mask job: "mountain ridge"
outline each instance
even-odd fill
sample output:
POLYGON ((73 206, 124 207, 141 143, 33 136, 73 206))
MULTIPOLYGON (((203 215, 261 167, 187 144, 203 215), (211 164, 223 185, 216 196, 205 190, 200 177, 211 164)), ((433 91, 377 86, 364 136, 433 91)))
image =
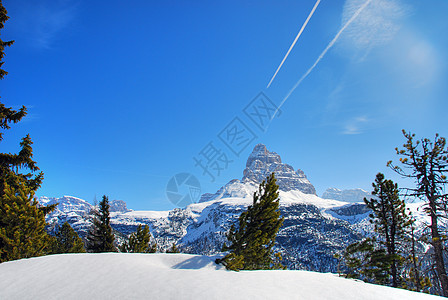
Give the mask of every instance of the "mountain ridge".
MULTIPOLYGON (((161 251, 168 249, 175 242, 183 252, 194 254, 211 255, 219 253, 226 240, 226 235, 231 225, 237 222, 239 215, 253 202, 253 194, 265 177, 274 172, 279 186, 280 210, 286 221, 279 232, 275 249, 282 254, 284 264, 291 269, 301 269, 325 272, 336 272, 337 262, 333 255, 343 250, 350 243, 360 240, 367 225, 362 223, 367 216, 365 208, 342 201, 321 198, 316 195, 315 188, 299 168, 296 172, 291 165, 283 163, 279 154, 269 151, 265 145, 257 144, 249 156, 241 179, 232 179, 216 192, 202 195, 200 202, 191 204, 185 207, 162 212, 152 211, 129 211, 123 201, 116 203, 121 210, 111 212, 111 225, 116 232, 120 234, 120 240, 136 230, 138 225, 148 225, 153 239, 161 251)), ((81 236, 85 236, 90 225, 90 210, 94 207, 83 200, 75 197, 66 196, 61 198, 42 198, 40 202, 50 204, 59 201, 62 205, 47 217, 50 227, 53 231, 65 221, 68 221, 81 236)))

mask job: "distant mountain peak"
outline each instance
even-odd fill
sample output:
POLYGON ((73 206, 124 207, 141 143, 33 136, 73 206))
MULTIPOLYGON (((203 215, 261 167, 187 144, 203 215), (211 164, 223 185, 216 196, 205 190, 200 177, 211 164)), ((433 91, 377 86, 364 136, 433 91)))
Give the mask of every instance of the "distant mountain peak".
POLYGON ((275 152, 270 152, 264 144, 257 144, 254 148, 247 161, 246 168, 243 173, 243 177, 242 182, 253 182, 257 184, 261 183, 269 175, 273 172, 275 173, 280 190, 287 191, 294 190, 298 190, 306 194, 312 194, 317 195, 314 187, 307 178, 304 172, 299 169, 296 172, 291 165, 283 163, 282 162, 280 155, 275 152))
POLYGON ((246 168, 250 168, 252 165, 254 161, 258 160, 262 162, 262 163, 269 164, 275 163, 280 164, 282 163, 280 155, 279 155, 275 152, 271 152, 267 150, 267 147, 263 144, 257 144, 254 148, 252 152, 249 156, 246 164, 246 168))
POLYGON ((369 199, 372 198, 372 194, 364 190, 359 188, 353 189, 340 190, 340 189, 332 187, 333 188, 329 188, 322 194, 321 198, 328 199, 330 199, 342 201, 355 203, 358 202, 363 202, 364 197, 369 199))

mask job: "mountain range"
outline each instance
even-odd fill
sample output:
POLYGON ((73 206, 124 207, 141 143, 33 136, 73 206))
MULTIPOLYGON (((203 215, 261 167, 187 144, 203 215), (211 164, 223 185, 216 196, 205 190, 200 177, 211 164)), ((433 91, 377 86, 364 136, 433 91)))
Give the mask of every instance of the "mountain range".
MULTIPOLYGON (((337 272, 337 261, 333 256, 344 249, 349 244, 359 240, 373 230, 368 219, 369 212, 366 206, 361 202, 364 197, 369 197, 369 193, 359 189, 346 191, 335 189, 328 189, 322 197, 317 197, 315 189, 302 170, 296 170, 291 166, 282 162, 279 154, 267 150, 265 145, 257 144, 248 159, 241 180, 237 179, 232 180, 213 194, 203 194, 199 203, 191 204, 184 208, 178 208, 168 211, 134 211, 127 208, 125 202, 120 200, 111 200, 111 225, 121 239, 135 231, 139 224, 149 224, 152 237, 156 242, 160 251, 164 251, 174 243, 185 253, 208 255, 219 253, 226 240, 226 234, 233 223, 237 222, 240 213, 251 204, 253 195, 261 181, 274 171, 279 186, 280 212, 285 219, 276 239, 275 250, 281 253, 283 263, 290 269, 298 269, 325 272, 337 272)), ((53 231, 65 221, 69 222, 78 233, 84 237, 90 225, 89 214, 93 206, 84 200, 69 196, 58 198, 40 197, 39 202, 43 205, 58 203, 57 209, 48 215, 49 230, 53 231)), ((414 211, 419 208, 414 204, 414 211)))

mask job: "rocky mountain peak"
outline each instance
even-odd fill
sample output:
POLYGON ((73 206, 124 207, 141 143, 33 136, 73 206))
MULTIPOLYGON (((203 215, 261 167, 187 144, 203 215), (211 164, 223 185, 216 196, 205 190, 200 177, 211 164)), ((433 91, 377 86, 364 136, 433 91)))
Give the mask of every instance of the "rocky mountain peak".
POLYGON ((246 168, 251 168, 251 166, 255 163, 253 162, 259 161, 263 164, 273 164, 271 163, 281 164, 282 162, 280 157, 281 156, 274 152, 269 152, 264 144, 257 144, 254 148, 252 152, 249 156, 246 164, 246 168))
POLYGON ((246 164, 246 168, 243 173, 243 177, 242 182, 253 182, 257 184, 261 183, 267 176, 273 172, 276 174, 277 182, 279 189, 284 191, 297 190, 307 194, 312 194, 317 195, 314 187, 306 177, 303 171, 299 169, 296 172, 291 165, 282 163, 281 157, 275 152, 270 152, 264 144, 257 144, 254 148, 252 153, 250 154, 246 164))
POLYGON ((121 200, 113 200, 108 204, 110 204, 110 208, 109 211, 112 212, 118 212, 125 213, 131 211, 131 210, 127 208, 127 205, 125 201, 121 200))

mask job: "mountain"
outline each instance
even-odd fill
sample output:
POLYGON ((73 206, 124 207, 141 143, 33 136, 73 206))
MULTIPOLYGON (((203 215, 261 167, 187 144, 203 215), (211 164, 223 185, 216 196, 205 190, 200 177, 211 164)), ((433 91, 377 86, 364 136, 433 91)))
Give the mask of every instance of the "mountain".
POLYGON ((356 300, 361 299, 369 300, 378 299, 388 300, 397 299, 419 300, 442 299, 436 296, 383 286, 365 283, 358 280, 346 279, 335 274, 290 270, 269 270, 230 272, 214 263, 214 257, 196 255, 159 253, 153 254, 127 253, 102 253, 98 254, 59 254, 13 261, 0 264, 0 299, 173 299, 311 299, 315 300, 328 299, 356 300))
MULTIPOLYGON (((91 224, 89 220, 91 212, 94 207, 93 205, 82 199, 71 196, 64 196, 59 198, 40 197, 38 200, 41 205, 47 205, 58 204, 53 212, 49 213, 46 217, 46 220, 49 225, 48 230, 53 233, 64 223, 67 222, 76 230, 81 237, 85 237, 91 224)), ((132 211, 127 209, 125 201, 120 200, 110 200, 110 213, 120 214, 132 211)))
POLYGON ((279 189, 285 191, 298 190, 306 194, 312 194, 317 195, 314 187, 307 178, 304 172, 299 169, 295 172, 293 167, 287 164, 282 163, 280 156, 277 153, 268 151, 265 145, 261 144, 257 144, 254 148, 247 161, 242 180, 244 182, 251 182, 257 184, 261 183, 267 176, 274 172, 276 174, 277 182, 279 189))
POLYGON ((371 193, 361 189, 352 189, 340 190, 336 188, 328 188, 322 195, 321 197, 325 199, 331 199, 348 202, 352 203, 363 202, 364 202, 364 198, 368 198, 368 199, 372 198, 372 197, 371 193))
POLYGON ((291 269, 302 269, 325 272, 337 271, 337 262, 333 255, 341 251, 349 244, 361 239, 369 224, 362 224, 368 215, 368 211, 364 205, 355 205, 345 202, 319 198, 316 194, 315 188, 299 168, 296 172, 293 167, 282 162, 280 155, 274 152, 270 152, 264 144, 257 144, 248 158, 242 179, 234 179, 222 187, 214 194, 203 195, 200 203, 190 205, 183 210, 192 220, 185 230, 186 234, 178 241, 185 252, 208 255, 219 253, 226 240, 226 235, 232 223, 237 222, 240 213, 248 207, 252 202, 253 193, 258 189, 258 185, 271 173, 275 172, 279 189, 281 214, 286 218, 278 235, 275 250, 281 252, 284 263, 291 269))
POLYGON ((109 211, 111 212, 115 212, 124 213, 132 211, 133 210, 128 209, 127 206, 126 202, 122 200, 113 200, 109 202, 110 207, 109 211))
MULTIPOLYGON (((124 201, 111 201, 111 226, 122 235, 128 235, 136 230, 139 224, 149 225, 152 236, 157 243, 160 251, 164 251, 174 243, 186 253, 212 255, 220 252, 231 224, 237 222, 240 213, 252 203, 252 198, 260 183, 271 173, 275 172, 279 187, 280 209, 285 221, 279 232, 275 249, 282 254, 284 264, 291 269, 301 269, 325 272, 337 272, 337 262, 333 255, 343 250, 348 244, 360 240, 365 232, 369 231, 370 224, 365 220, 368 214, 365 205, 321 198, 316 195, 315 188, 299 168, 296 172, 293 167, 282 162, 279 154, 269 151, 264 144, 257 144, 248 158, 242 179, 233 179, 213 194, 209 193, 202 196, 200 203, 192 204, 184 208, 177 208, 170 211, 136 211, 128 210, 124 201)), ((61 198, 40 198, 41 205, 59 203, 57 209, 46 217, 50 225, 50 230, 54 230, 57 226, 67 221, 84 237, 90 225, 89 213, 93 206, 80 198, 65 196, 61 198)))

